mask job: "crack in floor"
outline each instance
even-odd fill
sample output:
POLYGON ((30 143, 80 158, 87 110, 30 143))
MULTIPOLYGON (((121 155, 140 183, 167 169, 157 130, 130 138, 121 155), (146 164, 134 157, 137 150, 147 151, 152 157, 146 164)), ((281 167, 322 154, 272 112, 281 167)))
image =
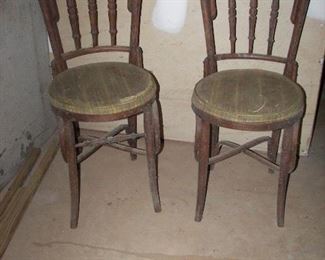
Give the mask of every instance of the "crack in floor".
POLYGON ((37 242, 33 242, 33 246, 34 245, 38 247, 47 247, 51 248, 54 246, 72 246, 91 249, 96 250, 101 250, 114 252, 126 255, 139 257, 147 259, 156 260, 211 260, 233 260, 229 258, 218 258, 218 259, 211 256, 186 255, 171 255, 155 253, 138 253, 125 250, 121 250, 113 248, 97 246, 92 245, 73 242, 67 241, 51 241, 49 242, 43 243, 37 242))

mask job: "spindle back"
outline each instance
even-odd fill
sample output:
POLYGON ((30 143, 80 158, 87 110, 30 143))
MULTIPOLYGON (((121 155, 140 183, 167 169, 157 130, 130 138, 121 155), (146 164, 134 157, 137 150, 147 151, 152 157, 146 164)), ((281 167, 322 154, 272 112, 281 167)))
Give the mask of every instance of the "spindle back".
MULTIPOLYGON (((230 45, 230 52, 218 54, 216 52, 216 45, 214 35, 214 26, 213 21, 218 17, 217 4, 217 0, 201 0, 201 6, 205 33, 207 53, 207 57, 204 62, 204 74, 206 76, 217 71, 217 61, 231 59, 245 59, 262 60, 281 63, 285 64, 284 75, 296 82, 298 65, 296 58, 302 31, 304 24, 310 0, 293 0, 293 4, 290 19, 293 25, 293 29, 288 51, 287 57, 273 56, 273 46, 275 42, 275 35, 277 26, 280 4, 280 0, 259 0, 249 0, 249 6, 248 21, 249 25, 248 34, 248 51, 243 53, 236 52, 236 44, 237 38, 236 34, 237 20, 237 0, 228 0, 229 37, 230 45), (258 14, 258 4, 270 4, 269 28, 266 52, 265 54, 257 53, 254 52, 255 32, 258 14)), ((219 31, 217 27, 215 31, 219 31)))
POLYGON ((39 0, 45 23, 48 32, 51 45, 53 51, 54 59, 52 63, 53 74, 55 75, 67 69, 67 60, 75 58, 84 55, 102 52, 129 52, 129 62, 135 65, 142 67, 142 51, 139 45, 140 23, 142 0, 127 0, 127 7, 131 15, 130 40, 129 46, 125 46, 117 45, 117 0, 107 0, 108 15, 109 21, 108 32, 110 35, 110 43, 99 46, 98 36, 99 32, 98 19, 97 0, 88 0, 88 10, 92 41, 92 47, 86 47, 82 46, 78 10, 78 0, 66 0, 66 4, 75 50, 65 52, 63 48, 62 41, 58 24, 60 17, 59 9, 57 4, 57 0, 39 0))

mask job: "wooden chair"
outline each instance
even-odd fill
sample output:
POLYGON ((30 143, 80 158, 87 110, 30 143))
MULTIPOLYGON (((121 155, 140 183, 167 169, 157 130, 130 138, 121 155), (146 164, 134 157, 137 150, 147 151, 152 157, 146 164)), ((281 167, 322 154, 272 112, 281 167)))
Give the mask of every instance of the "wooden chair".
POLYGON ((81 2, 74 0, 66 0, 68 15, 75 47, 75 50, 65 52, 63 48, 58 23, 60 16, 56 0, 39 0, 54 55, 52 66, 54 78, 49 88, 49 94, 51 105, 58 118, 59 124, 61 149, 64 160, 68 162, 71 194, 71 228, 77 228, 79 213, 80 187, 80 175, 79 164, 105 144, 120 150, 130 152, 132 161, 137 158, 137 154, 146 155, 149 173, 150 185, 155 212, 160 212, 161 208, 158 188, 157 171, 157 156, 161 148, 160 119, 158 111, 157 96, 158 86, 152 74, 143 69, 142 50, 139 44, 140 23, 142 0, 128 0, 128 9, 131 15, 130 46, 123 46, 117 45, 117 5, 116 0, 108 0, 109 31, 111 40, 111 44, 99 46, 98 37, 99 33, 97 4, 96 0, 88 0, 89 15, 91 28, 92 47, 82 47, 77 4, 81 2), (129 54, 129 63, 113 62, 105 62, 88 64, 68 69, 67 61, 80 56, 103 52, 124 52, 129 54), (95 138, 91 136, 81 136, 79 129, 79 122, 100 122, 113 121, 127 118, 128 123, 120 125, 100 138, 95 138), (137 132, 137 116, 140 112, 144 114, 144 134, 137 132), (137 148, 137 139, 145 137, 146 149, 137 148))
POLYGON ((229 53, 216 54, 216 47, 214 37, 214 26, 213 22, 217 16, 217 7, 216 0, 201 0, 201 5, 207 49, 207 56, 204 62, 204 78, 196 84, 192 98, 192 108, 196 116, 195 155, 199 163, 198 189, 195 221, 201 221, 205 204, 209 171, 209 167, 225 159, 242 152, 265 164, 272 170, 279 170, 278 194, 277 203, 277 223, 281 228, 284 224, 284 216, 286 196, 289 175, 294 169, 296 165, 300 125, 305 109, 305 94, 303 90, 296 82, 298 65, 296 59, 298 47, 309 3, 309 0, 294 0, 291 16, 291 21, 293 25, 293 31, 287 57, 279 57, 272 54, 280 4, 279 0, 266 1, 250 0, 249 7, 249 14, 248 51, 244 53, 236 53, 236 0, 228 0, 229 15, 230 49, 229 53), (284 74, 280 74, 259 69, 236 69, 217 72, 217 62, 228 59, 253 60, 276 62, 284 64, 284 74), (270 9, 268 43, 265 54, 254 53, 255 28, 256 28, 258 4, 270 4, 270 9), (272 135, 258 138, 242 145, 227 141, 219 141, 219 127, 250 131, 272 131, 272 135), (249 149, 264 142, 268 143, 267 158, 249 149), (280 165, 276 164, 280 136, 283 129, 283 135, 280 165), (227 146, 232 148, 230 152, 220 153, 221 146, 227 146))

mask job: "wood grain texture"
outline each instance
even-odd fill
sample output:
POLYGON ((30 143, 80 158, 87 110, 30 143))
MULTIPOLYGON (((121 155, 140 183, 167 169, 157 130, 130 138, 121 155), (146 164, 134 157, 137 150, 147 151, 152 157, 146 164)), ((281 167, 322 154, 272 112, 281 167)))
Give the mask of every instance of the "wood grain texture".
POLYGON ((153 113, 152 106, 148 106, 144 112, 144 123, 145 141, 146 147, 147 163, 149 175, 149 180, 151 193, 155 212, 161 212, 161 206, 159 193, 158 182, 158 173, 157 158, 155 138, 155 131, 153 126, 154 124, 153 113))
POLYGON ((209 170, 209 165, 208 160, 209 162, 210 142, 210 125, 208 121, 204 121, 202 120, 199 124, 201 125, 201 129, 199 133, 200 135, 199 139, 201 144, 198 147, 199 151, 198 152, 199 166, 198 177, 197 198, 195 216, 195 221, 199 222, 202 220, 205 204, 206 199, 207 189, 209 170))

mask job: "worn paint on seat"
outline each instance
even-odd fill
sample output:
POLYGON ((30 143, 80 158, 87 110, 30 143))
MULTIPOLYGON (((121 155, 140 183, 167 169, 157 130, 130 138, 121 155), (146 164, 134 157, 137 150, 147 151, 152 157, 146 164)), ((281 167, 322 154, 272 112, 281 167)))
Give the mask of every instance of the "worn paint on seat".
POLYGON ((92 115, 101 115, 118 113, 130 110, 141 106, 154 99, 156 94, 157 88, 156 83, 153 77, 148 71, 131 64, 115 62, 107 62, 103 63, 97 63, 84 65, 72 68, 57 75, 50 86, 49 91, 51 104, 56 108, 66 111, 76 113, 92 115))
POLYGON ((194 107, 212 116, 234 122, 263 123, 286 120, 294 117, 304 112, 305 96, 304 92, 300 86, 294 82, 280 74, 262 70, 248 69, 242 70, 230 70, 214 73, 198 82, 195 88, 192 98, 192 103, 194 107))

